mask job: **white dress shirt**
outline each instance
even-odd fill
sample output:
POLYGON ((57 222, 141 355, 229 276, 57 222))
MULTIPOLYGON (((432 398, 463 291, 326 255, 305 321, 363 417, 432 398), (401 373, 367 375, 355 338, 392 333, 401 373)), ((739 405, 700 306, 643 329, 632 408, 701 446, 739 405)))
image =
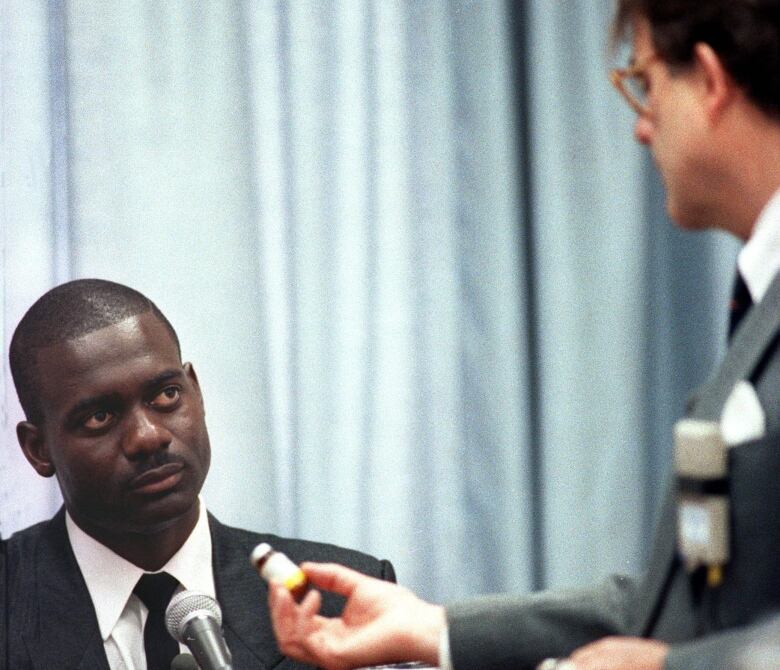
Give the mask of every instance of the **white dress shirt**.
POLYGON ((754 304, 760 302, 780 268, 780 188, 766 204, 762 210, 755 224, 750 237, 739 253, 737 263, 740 272, 747 286, 754 304))
MULTIPOLYGON (((121 557, 88 535, 77 526, 70 516, 66 513, 66 526, 70 542, 78 564, 87 586, 96 613, 101 636, 111 670, 147 670, 143 639, 143 630, 148 614, 147 609, 133 591, 144 570, 121 557)), ((212 545, 205 505, 199 500, 199 517, 195 527, 185 543, 161 570, 169 573, 180 582, 177 592, 184 589, 197 590, 216 598, 212 564, 212 545)), ((180 645, 182 652, 187 650, 180 645)))

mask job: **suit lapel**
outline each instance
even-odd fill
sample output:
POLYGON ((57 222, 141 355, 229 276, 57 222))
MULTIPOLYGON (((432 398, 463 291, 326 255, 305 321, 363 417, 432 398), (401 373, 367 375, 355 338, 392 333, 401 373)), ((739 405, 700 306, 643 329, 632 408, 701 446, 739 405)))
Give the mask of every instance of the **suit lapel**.
MULTIPOLYGON (((733 338, 723 361, 715 375, 710 381, 698 389, 689 401, 687 416, 700 419, 718 420, 726 400, 739 380, 749 380, 778 335, 780 328, 780 273, 774 279, 763 299, 748 312, 733 338)), ((671 579, 680 565, 676 557, 676 516, 675 487, 670 485, 663 507, 643 594, 643 606, 637 629, 641 635, 650 635, 664 606, 671 579)))
POLYGON ((30 656, 36 668, 69 667, 94 670, 108 670, 108 665, 96 617, 88 591, 70 546, 65 525, 64 508, 50 522, 39 543, 35 558, 35 586, 38 606, 37 617, 38 625, 28 629, 23 635, 30 656))
POLYGON ((249 563, 249 553, 252 549, 241 542, 231 529, 223 525, 209 514, 209 523, 212 537, 213 565, 217 595, 223 614, 223 627, 227 644, 232 654, 235 667, 269 668, 277 665, 283 658, 277 647, 272 628, 267 603, 267 587, 249 563))

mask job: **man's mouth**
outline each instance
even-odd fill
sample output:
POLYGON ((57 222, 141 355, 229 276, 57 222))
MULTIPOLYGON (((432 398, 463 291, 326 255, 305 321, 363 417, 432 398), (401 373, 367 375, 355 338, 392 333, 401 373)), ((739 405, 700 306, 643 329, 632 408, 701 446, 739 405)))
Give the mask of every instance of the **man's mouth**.
POLYGON ((144 494, 153 494, 163 492, 176 486, 181 479, 184 466, 178 462, 170 463, 148 470, 132 479, 130 483, 130 487, 134 492, 144 494))

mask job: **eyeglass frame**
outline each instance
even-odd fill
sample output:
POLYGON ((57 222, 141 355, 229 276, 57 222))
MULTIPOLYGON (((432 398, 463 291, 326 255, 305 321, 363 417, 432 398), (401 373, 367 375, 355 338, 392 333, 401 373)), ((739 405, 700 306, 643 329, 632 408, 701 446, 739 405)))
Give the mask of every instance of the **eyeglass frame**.
POLYGON ((656 61, 661 59, 660 54, 654 53, 645 58, 642 64, 635 63, 625 68, 616 68, 611 70, 609 77, 611 82, 616 89, 624 98, 633 110, 640 116, 646 116, 650 114, 650 110, 647 104, 640 101, 628 88, 625 83, 625 79, 643 77, 649 65, 656 61))

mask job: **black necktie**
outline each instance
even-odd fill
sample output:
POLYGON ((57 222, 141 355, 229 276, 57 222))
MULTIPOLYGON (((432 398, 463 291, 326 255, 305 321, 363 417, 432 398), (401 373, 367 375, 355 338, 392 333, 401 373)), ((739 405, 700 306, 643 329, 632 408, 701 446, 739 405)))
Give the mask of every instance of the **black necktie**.
POLYGON ((747 286, 740 273, 737 272, 734 284, 730 308, 728 337, 731 339, 737 327, 753 303, 750 293, 747 286))
POLYGON ((149 612, 144 629, 144 644, 147 663, 147 670, 170 670, 172 660, 179 652, 179 645, 168 633, 165 626, 165 611, 179 583, 174 577, 165 572, 144 574, 139 580, 134 591, 147 608, 149 612))

